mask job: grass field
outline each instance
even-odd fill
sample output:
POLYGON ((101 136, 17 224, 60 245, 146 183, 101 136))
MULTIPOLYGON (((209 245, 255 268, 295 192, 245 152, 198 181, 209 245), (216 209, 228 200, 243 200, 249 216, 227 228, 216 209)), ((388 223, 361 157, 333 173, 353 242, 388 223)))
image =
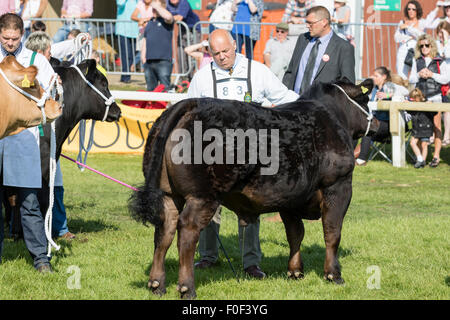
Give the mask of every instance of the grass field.
MULTIPOLYGON (((438 168, 414 169, 410 163, 406 169, 394 168, 384 161, 371 161, 367 167, 357 167, 354 173, 352 202, 344 222, 342 238, 339 254, 345 286, 337 286, 323 281, 324 244, 321 221, 305 221, 306 231, 302 249, 305 266, 305 279, 297 281, 286 279, 288 249, 282 222, 269 222, 264 215, 261 221, 261 244, 264 255, 261 266, 269 277, 262 281, 247 279, 243 273, 237 241, 237 217, 227 210, 222 217, 221 238, 239 277, 237 282, 222 253, 219 266, 211 270, 196 271, 197 299, 253 299, 257 300, 344 299, 450 299, 450 238, 450 149, 445 149, 442 155, 443 160, 438 168)), ((54 273, 42 275, 33 270, 31 259, 22 241, 16 242, 5 238, 3 262, 0 266, 0 300, 10 299, 178 299, 177 287, 178 259, 175 239, 166 259, 167 281, 167 294, 161 298, 153 295, 147 288, 148 275, 151 265, 153 249, 153 227, 148 228, 131 219, 126 206, 130 191, 89 171, 82 172, 71 162, 61 159, 64 174, 65 198, 70 230, 77 234, 77 239, 71 242, 57 241, 63 248, 54 254, 52 261, 54 273)), ((142 182, 141 163, 143 157, 135 155, 91 154, 88 159, 88 165, 132 185, 142 182)))

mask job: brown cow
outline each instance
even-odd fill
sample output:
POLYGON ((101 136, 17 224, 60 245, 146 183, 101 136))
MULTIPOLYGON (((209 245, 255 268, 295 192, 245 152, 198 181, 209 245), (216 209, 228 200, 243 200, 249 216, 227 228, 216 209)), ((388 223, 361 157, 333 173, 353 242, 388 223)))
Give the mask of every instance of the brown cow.
MULTIPOLYGON (((2 94, 0 101, 0 139, 10 135, 16 134, 29 127, 36 126, 42 122, 42 112, 35 101, 27 97, 9 85, 5 79, 0 74, 0 91, 2 94)), ((36 67, 32 66, 25 68, 12 56, 8 56, 0 63, 0 67, 8 79, 13 83, 31 95, 39 99, 43 96, 44 91, 40 86, 36 78, 38 71, 36 67), (29 81, 29 87, 25 84, 25 88, 23 85, 24 78, 29 81)), ((61 115, 62 111, 61 105, 54 100, 50 99, 45 102, 45 113, 47 122, 51 122, 61 115)))

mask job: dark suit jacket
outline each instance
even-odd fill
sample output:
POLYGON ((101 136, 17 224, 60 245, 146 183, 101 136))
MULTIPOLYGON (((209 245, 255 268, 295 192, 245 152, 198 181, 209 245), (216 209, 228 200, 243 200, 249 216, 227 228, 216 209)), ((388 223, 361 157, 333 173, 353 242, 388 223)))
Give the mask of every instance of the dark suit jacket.
MULTIPOLYGON (((355 83, 355 68, 354 47, 347 41, 339 37, 333 31, 333 35, 329 42, 324 55, 328 55, 330 59, 326 62, 322 59, 313 82, 329 83, 345 77, 354 83, 355 83)), ((311 38, 309 32, 300 35, 298 39, 289 65, 283 78, 283 82, 289 89, 293 90, 295 83, 299 66, 303 53, 311 38)))

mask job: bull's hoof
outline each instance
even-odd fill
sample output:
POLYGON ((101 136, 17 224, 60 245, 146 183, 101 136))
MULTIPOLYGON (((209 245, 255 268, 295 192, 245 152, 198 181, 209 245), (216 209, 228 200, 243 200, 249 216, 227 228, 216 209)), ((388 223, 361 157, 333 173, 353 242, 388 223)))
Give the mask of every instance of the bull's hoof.
POLYGON ((196 294, 195 289, 190 289, 186 286, 185 285, 180 287, 181 286, 177 285, 177 289, 180 293, 180 298, 186 300, 192 300, 196 298, 196 294))
POLYGON ((324 276, 325 280, 326 280, 333 283, 338 285, 342 285, 346 283, 345 282, 341 276, 339 275, 328 274, 324 276))
POLYGON ((148 283, 148 287, 151 289, 153 294, 161 296, 165 294, 166 292, 166 290, 164 286, 161 286, 159 281, 155 280, 150 280, 148 283))
POLYGON ((288 271, 287 274, 288 278, 291 279, 297 280, 299 279, 303 279, 304 277, 304 273, 300 271, 288 271))

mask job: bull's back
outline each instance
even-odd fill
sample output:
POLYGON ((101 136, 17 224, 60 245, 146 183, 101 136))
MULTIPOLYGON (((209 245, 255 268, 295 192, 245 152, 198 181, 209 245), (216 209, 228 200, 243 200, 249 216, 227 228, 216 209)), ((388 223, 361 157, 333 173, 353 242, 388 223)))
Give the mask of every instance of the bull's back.
POLYGON ((269 212, 281 206, 297 207, 305 203, 323 183, 323 163, 329 158, 328 153, 336 153, 334 146, 342 145, 339 135, 334 134, 328 113, 324 109, 304 108, 300 111, 294 109, 274 110, 233 102, 202 101, 196 108, 182 116, 166 143, 164 158, 165 172, 162 176, 161 187, 167 192, 187 197, 191 195, 218 198, 231 210, 269 212), (223 139, 221 148, 222 156, 217 158, 222 161, 211 163, 206 158, 213 139, 206 138, 208 130, 212 130, 223 139), (237 155, 241 150, 236 142, 232 147, 227 142, 227 131, 236 133, 237 129, 246 134, 245 155, 245 163, 238 163, 237 155), (180 164, 181 156, 186 154, 180 152, 184 143, 190 144, 189 155, 180 164), (182 132, 191 139, 183 141, 180 137, 182 132), (232 150, 235 157, 229 157, 233 161, 226 162, 232 150), (251 161, 252 151, 256 154, 251 161))

